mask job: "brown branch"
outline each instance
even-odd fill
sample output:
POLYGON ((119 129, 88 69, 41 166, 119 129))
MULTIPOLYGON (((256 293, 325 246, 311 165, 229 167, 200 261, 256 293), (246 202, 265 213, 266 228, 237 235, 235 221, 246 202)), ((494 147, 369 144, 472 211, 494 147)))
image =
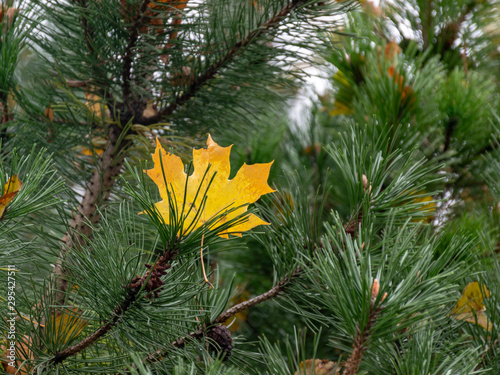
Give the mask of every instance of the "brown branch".
POLYGON ((137 293, 131 291, 124 302, 113 310, 112 319, 102 326, 89 336, 73 346, 67 348, 61 352, 56 353, 52 359, 48 364, 57 364, 62 362, 69 357, 78 354, 88 347, 92 345, 112 329, 120 320, 130 307, 137 297, 137 293))
POLYGON ((129 37, 129 41, 127 45, 124 53, 122 73, 122 80, 123 100, 128 106, 130 111, 133 112, 130 103, 130 87, 131 75, 133 56, 133 50, 138 39, 140 26, 141 26, 141 21, 148 7, 150 0, 144 0, 141 4, 139 11, 135 15, 133 23, 131 27, 129 37))
POLYGON ((91 238, 93 229, 89 224, 94 225, 98 223, 100 219, 100 215, 98 208, 102 203, 108 199, 115 181, 120 171, 125 155, 125 149, 129 143, 120 139, 122 130, 117 125, 110 125, 108 131, 108 140, 103 154, 99 160, 90 182, 85 190, 82 200, 70 223, 69 229, 62 239, 63 244, 59 257, 52 274, 56 288, 56 304, 63 305, 68 286, 68 283, 64 276, 63 260, 67 252, 73 249, 80 247, 86 243, 85 238, 91 238))
MULTIPOLYGON (((343 375, 354 375, 357 373, 368 344, 370 337, 372 333, 372 329, 383 307, 377 304, 377 297, 379 293, 379 283, 377 279, 375 279, 372 288, 371 293, 370 308, 367 322, 363 330, 358 326, 356 335, 354 339, 353 349, 345 365, 343 375)), ((380 304, 386 298, 387 294, 385 292, 380 300, 380 304)))
POLYGON ((8 93, 7 95, 6 93, 1 95, 0 100, 0 117, 1 115, 0 122, 0 141, 3 145, 7 138, 7 128, 4 124, 9 123, 7 122, 12 121, 13 118, 8 106, 8 93))
MULTIPOLYGON (((81 18, 81 22, 84 33, 85 42, 89 51, 91 55, 95 54, 95 50, 93 44, 94 35, 93 34, 93 30, 89 27, 87 19, 84 15, 81 18)), ((77 2, 83 9, 87 9, 87 1, 85 0, 77 0, 77 2)))
POLYGON ((302 273, 301 267, 298 267, 291 275, 286 277, 282 280, 274 287, 268 291, 262 294, 252 298, 250 300, 244 301, 232 307, 221 314, 217 318, 214 322, 215 324, 224 322, 230 318, 238 313, 263 302, 274 298, 284 291, 287 286, 302 273))

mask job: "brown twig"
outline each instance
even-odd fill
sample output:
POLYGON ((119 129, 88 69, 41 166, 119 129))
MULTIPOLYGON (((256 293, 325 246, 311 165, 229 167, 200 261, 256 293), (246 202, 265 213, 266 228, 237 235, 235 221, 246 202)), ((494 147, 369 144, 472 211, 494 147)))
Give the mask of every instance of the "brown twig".
POLYGON ((75 80, 66 80, 65 83, 68 87, 75 88, 79 88, 88 86, 92 83, 91 82, 90 80, 85 81, 75 80))
POLYGON ((6 141, 7 137, 7 130, 4 124, 5 124, 12 120, 12 116, 9 110, 8 103, 8 94, 1 94, 0 99, 0 117, 1 115, 0 122, 0 141, 2 144, 6 141))
POLYGON ((263 302, 274 298, 284 291, 285 288, 295 279, 299 277, 302 272, 301 267, 298 267, 291 275, 286 277, 282 280, 274 287, 262 294, 240 303, 234 306, 227 310, 223 313, 218 316, 214 323, 222 323, 238 313, 263 302))
POLYGON ((123 303, 114 309, 110 320, 85 339, 74 345, 65 349, 61 352, 56 353, 52 359, 48 364, 55 364, 62 363, 66 359, 79 353, 96 342, 113 328, 120 320, 130 307, 137 297, 137 293, 131 291, 123 303))
POLYGON ((353 350, 346 363, 344 370, 343 375, 355 375, 358 371, 360 365, 366 348, 366 344, 370 336, 370 330, 375 320, 377 311, 375 310, 371 310, 369 315, 368 322, 365 328, 362 333, 358 327, 358 332, 355 338, 354 343, 353 350))
MULTIPOLYGON (((81 18, 81 22, 84 34, 85 42, 87 46, 88 51, 92 56, 95 52, 95 50, 93 44, 94 35, 93 34, 93 30, 89 27, 87 19, 84 15, 81 18)), ((77 0, 77 3, 84 9, 88 8, 87 7, 87 1, 85 0, 77 0)))

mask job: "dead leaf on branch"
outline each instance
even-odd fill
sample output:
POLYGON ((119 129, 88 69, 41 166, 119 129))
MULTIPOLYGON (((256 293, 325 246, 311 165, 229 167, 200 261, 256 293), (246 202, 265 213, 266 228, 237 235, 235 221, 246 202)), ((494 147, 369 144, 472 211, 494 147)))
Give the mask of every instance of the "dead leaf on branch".
POLYGON ((455 319, 462 320, 478 325, 489 331, 492 329, 492 324, 488 319, 485 313, 486 309, 484 302, 484 298, 490 298, 490 293, 486 286, 482 285, 477 282, 471 282, 465 287, 461 297, 452 311, 449 315, 455 319))
POLYGON ((4 33, 7 29, 7 28, 11 26, 13 21, 15 17, 20 11, 22 9, 19 9, 11 7, 4 6, 3 4, 0 4, 0 23, 3 23, 3 29, 4 33))
POLYGON ((8 204, 12 201, 22 188, 23 184, 19 179, 17 175, 12 175, 6 183, 4 187, 3 194, 0 198, 0 219, 2 218, 6 208, 8 204))
MULTIPOLYGON (((157 147, 153 156, 154 168, 147 171, 148 176, 153 180, 158 187, 163 200, 155 204, 165 223, 170 224, 171 215, 169 205, 169 201, 175 205, 175 212, 178 218, 182 218, 183 222, 182 231, 179 235, 185 235, 204 225, 212 219, 218 217, 217 222, 212 230, 217 230, 221 225, 245 214, 250 204, 258 200, 262 195, 274 192, 269 186, 267 182, 272 162, 268 163, 248 165, 244 164, 233 179, 229 181, 230 167, 229 155, 232 147, 220 147, 209 135, 206 149, 193 149, 193 172, 189 177, 184 171, 184 165, 179 157, 165 151, 157 139, 157 147)), ((260 225, 266 225, 270 224, 251 213, 244 216, 244 221, 239 221, 228 229, 218 232, 219 236, 227 239, 229 234, 241 237, 242 233, 260 225)))
POLYGON ((9 374, 13 374, 24 375, 31 374, 31 366, 25 362, 33 359, 33 352, 29 349, 32 344, 32 340, 30 336, 24 335, 21 340, 17 339, 13 341, 5 339, 0 346, 0 351, 2 355, 1 363, 5 372, 9 374))

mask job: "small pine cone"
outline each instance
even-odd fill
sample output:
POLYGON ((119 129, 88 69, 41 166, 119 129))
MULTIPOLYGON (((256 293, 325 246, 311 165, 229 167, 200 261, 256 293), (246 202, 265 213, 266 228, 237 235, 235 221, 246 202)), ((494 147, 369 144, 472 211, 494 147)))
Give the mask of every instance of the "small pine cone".
POLYGON ((229 330, 226 326, 222 325, 218 325, 211 328, 207 333, 207 337, 211 339, 209 342, 209 349, 211 353, 217 355, 222 352, 221 358, 225 361, 230 357, 233 346, 233 340, 231 334, 229 330))
POLYGON ((344 227, 345 232, 350 235, 353 240, 357 233, 359 228, 359 224, 362 224, 363 214, 364 213, 360 212, 359 213, 356 219, 353 219, 348 222, 344 227))

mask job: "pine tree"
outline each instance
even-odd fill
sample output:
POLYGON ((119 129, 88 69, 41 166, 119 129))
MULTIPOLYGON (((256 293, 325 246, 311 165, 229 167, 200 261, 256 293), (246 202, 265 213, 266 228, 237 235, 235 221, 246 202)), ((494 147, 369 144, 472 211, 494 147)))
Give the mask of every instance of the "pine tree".
POLYGON ((499 156, 498 41, 499 4, 493 0, 393 1, 376 6, 371 1, 207 0, 97 0, 33 0, 22 2, 4 1, 0 15, 0 109, 1 113, 0 214, 2 363, 4 373, 79 374, 444 374, 499 373, 500 284, 498 278, 500 160, 499 156), (330 88, 315 101, 304 126, 292 127, 286 114, 290 100, 305 81, 304 63, 328 71, 330 88))

